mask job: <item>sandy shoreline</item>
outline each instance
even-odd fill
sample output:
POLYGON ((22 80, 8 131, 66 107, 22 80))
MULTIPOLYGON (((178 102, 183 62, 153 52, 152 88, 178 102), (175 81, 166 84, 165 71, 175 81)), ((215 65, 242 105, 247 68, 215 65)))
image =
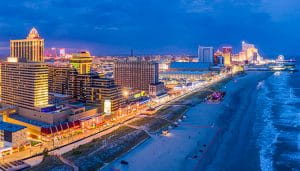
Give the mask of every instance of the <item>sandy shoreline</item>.
POLYGON ((223 103, 216 105, 210 105, 202 103, 190 108, 186 113, 187 117, 177 128, 171 130, 170 136, 155 135, 149 140, 143 144, 102 169, 103 170, 119 169, 122 170, 178 170, 213 170, 223 168, 227 168, 220 165, 226 156, 217 156, 214 154, 224 147, 218 145, 233 139, 237 135, 230 132, 233 130, 239 129, 239 123, 244 122, 243 120, 251 119, 251 117, 243 116, 243 111, 247 110, 252 105, 248 103, 254 100, 249 96, 254 93, 255 93, 258 82, 264 79, 271 74, 267 73, 259 73, 253 72, 243 77, 237 78, 233 81, 229 82, 225 87, 227 93, 223 103), (239 106, 235 112, 232 107, 233 101, 238 101, 239 106), (129 161, 129 165, 121 165, 119 161, 124 160, 129 161), (214 168, 214 166, 221 166, 218 168, 214 168))

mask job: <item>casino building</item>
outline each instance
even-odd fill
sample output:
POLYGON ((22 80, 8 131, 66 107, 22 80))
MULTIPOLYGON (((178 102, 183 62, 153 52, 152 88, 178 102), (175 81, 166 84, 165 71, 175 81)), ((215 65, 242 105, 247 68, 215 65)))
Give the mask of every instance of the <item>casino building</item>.
POLYGON ((26 39, 16 40, 11 40, 10 43, 10 56, 19 58, 18 59, 18 61, 23 62, 44 62, 44 39, 41 38, 38 32, 35 28, 32 28, 26 39))

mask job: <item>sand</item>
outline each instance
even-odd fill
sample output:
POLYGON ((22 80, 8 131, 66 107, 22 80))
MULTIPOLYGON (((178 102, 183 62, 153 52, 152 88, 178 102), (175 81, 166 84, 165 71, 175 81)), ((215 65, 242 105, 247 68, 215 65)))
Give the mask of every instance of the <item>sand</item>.
MULTIPOLYGON (((128 170, 137 171, 141 170, 146 171, 151 170, 161 171, 170 170, 174 171, 185 170, 220 170, 227 167, 223 161, 228 156, 234 157, 238 156, 238 150, 229 156, 227 147, 233 147, 232 142, 242 140, 242 136, 247 132, 247 124, 252 124, 248 121, 251 117, 250 112, 253 99, 252 99, 259 87, 259 82, 267 77, 271 73, 255 72, 251 72, 245 76, 236 78, 223 87, 226 92, 226 96, 223 102, 219 104, 209 104, 201 103, 189 109, 186 114, 187 118, 182 121, 179 127, 170 130, 170 135, 166 136, 158 135, 153 135, 151 139, 105 167, 101 170, 109 171, 110 170, 120 170, 124 171, 128 170), (120 160, 125 160, 130 163, 126 165, 120 164, 120 160), (232 144, 228 146, 221 145, 226 142, 232 144), (246 126, 241 126, 241 123, 245 124, 246 126), (241 130, 234 133, 232 133, 236 130, 241 130), (221 154, 216 155, 219 151, 221 154), (246 112, 246 116, 242 115, 246 112)), ((237 147, 242 149, 242 144, 238 143, 241 147, 237 147)))

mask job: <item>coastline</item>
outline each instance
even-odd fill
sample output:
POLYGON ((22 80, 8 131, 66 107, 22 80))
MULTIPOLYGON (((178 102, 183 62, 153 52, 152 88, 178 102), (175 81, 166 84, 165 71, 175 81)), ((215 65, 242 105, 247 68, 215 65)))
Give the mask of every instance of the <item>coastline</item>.
POLYGON ((257 93, 260 88, 260 83, 271 75, 272 72, 248 72, 252 77, 247 79, 249 81, 238 81, 239 83, 235 90, 230 90, 230 87, 235 83, 231 82, 228 86, 227 90, 233 98, 230 99, 224 102, 223 106, 218 109, 220 117, 216 120, 216 124, 223 128, 220 137, 217 141, 211 148, 208 154, 201 163, 198 164, 198 169, 203 170, 214 170, 218 169, 229 170, 260 170, 259 166, 259 162, 258 154, 256 154, 256 150, 254 151, 250 148, 257 148, 255 147, 248 147, 248 140, 251 141, 252 139, 252 129, 256 116, 256 112, 252 110, 255 109, 255 105, 257 104, 257 93), (233 159, 239 156, 239 160, 244 161, 245 165, 237 165, 233 159), (241 151, 248 152, 243 154, 241 151), (229 159, 225 161, 224 158, 229 159))
MULTIPOLYGON (((238 129, 240 123, 251 119, 242 115, 242 113, 235 112, 230 106, 233 103, 238 103, 242 104, 240 109, 237 111, 242 111, 246 109, 246 106, 252 106, 246 103, 254 99, 242 98, 243 95, 248 95, 254 93, 256 91, 257 83, 271 75, 269 72, 252 72, 242 77, 235 77, 234 80, 226 84, 223 89, 227 92, 224 100, 221 104, 213 105, 209 105, 196 100, 197 105, 190 103, 186 116, 188 117, 176 128, 170 130, 172 136, 168 137, 157 135, 153 137, 146 143, 144 143, 105 167, 101 170, 119 169, 124 170, 134 170, 138 169, 147 170, 165 170, 166 168, 170 170, 214 170, 218 168, 212 168, 211 163, 219 160, 214 158, 216 153, 223 147, 218 146, 224 143, 228 139, 232 140, 235 134, 232 134, 232 129, 238 129), (125 160, 129 162, 129 166, 122 166, 120 163, 121 160, 125 160), (142 161, 143 156, 150 156, 142 161), (161 150, 158 150, 159 147, 165 147, 161 150), (246 92, 241 92, 242 90, 246 92)), ((202 93, 201 91, 191 95, 191 97, 184 99, 190 102, 202 93)))
MULTIPOLYGON (((104 165, 100 166, 101 170, 103 168, 109 167, 111 163, 117 162, 121 158, 137 148, 146 144, 147 144, 156 138, 157 134, 160 134, 161 129, 169 128, 170 126, 174 126, 174 122, 175 122, 184 115, 184 113, 189 111, 190 109, 195 107, 198 104, 204 101, 205 97, 209 94, 214 90, 217 90, 234 78, 229 76, 211 85, 207 86, 209 87, 199 89, 199 90, 178 99, 169 103, 166 107, 160 108, 154 115, 150 115, 147 117, 152 117, 157 119, 157 116, 164 120, 166 120, 169 122, 166 124, 158 125, 156 130, 152 131, 148 133, 147 130, 143 130, 146 124, 141 125, 142 127, 137 127, 137 128, 130 124, 131 123, 125 125, 127 126, 145 131, 152 137, 147 139, 147 141, 143 140, 140 142, 135 142, 136 144, 128 150, 119 154, 109 154, 110 156, 114 156, 113 159, 108 161, 109 163, 104 162, 104 165), (170 116, 171 120, 168 120, 170 116), (154 136, 151 135, 154 134, 154 136)), ((211 133, 212 135, 220 129, 211 128, 208 124, 204 126, 199 126, 203 129, 207 129, 210 133, 209 137, 211 138, 211 133)), ((74 161, 71 160, 73 163, 78 164, 78 160, 74 161)), ((59 153, 62 153, 63 149, 58 149, 59 153)), ((73 151, 77 151, 76 147, 73 151)), ((91 143, 96 140, 95 138, 91 143)), ((239 76, 234 76, 235 78, 239 76)), ((84 145, 91 144, 88 143, 84 145)))

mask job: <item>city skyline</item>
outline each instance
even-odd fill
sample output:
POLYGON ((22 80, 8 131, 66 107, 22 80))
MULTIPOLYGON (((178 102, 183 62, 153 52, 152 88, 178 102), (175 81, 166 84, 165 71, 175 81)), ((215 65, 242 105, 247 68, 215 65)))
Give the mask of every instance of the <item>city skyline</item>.
POLYGON ((288 56, 299 48, 296 41, 298 34, 293 34, 295 27, 276 30, 274 23, 282 25, 286 18, 297 19, 297 15, 286 17, 294 8, 285 9, 294 3, 277 4, 275 13, 266 6, 271 0, 247 0, 243 2, 236 0, 174 0, 170 3, 165 1, 122 0, 83 1, 71 0, 21 1, 11 0, 3 7, 0 3, 0 23, 0 171, 21 170, 100 170, 104 171, 119 170, 139 171, 166 170, 222 170, 226 171, 253 170, 300 170, 300 162, 294 156, 299 154, 299 148, 295 148, 299 142, 297 127, 300 109, 299 72, 296 56, 288 56))
POLYGON ((17 4, 13 0, 1 5, 0 42, 0 53, 2 57, 8 53, 9 40, 26 36, 27 31, 34 26, 38 29, 43 38, 47 40, 46 47, 60 47, 84 49, 91 51, 94 55, 107 55, 130 54, 130 48, 134 49, 136 54, 196 54, 198 45, 211 46, 218 48, 224 45, 230 45, 238 51, 243 40, 256 44, 258 48, 262 50, 262 55, 297 55, 297 43, 299 39, 297 32, 299 25, 295 24, 300 15, 297 11, 297 1, 284 2, 280 1, 275 2, 267 0, 248 0, 243 2, 222 0, 215 2, 188 0, 181 0, 162 3, 158 1, 144 2, 118 1, 86 2, 74 1, 70 2, 64 1, 47 1, 37 2, 28 0, 17 4), (17 10, 23 14, 13 17, 12 12, 17 10), (52 11, 51 15, 48 11, 52 11))

